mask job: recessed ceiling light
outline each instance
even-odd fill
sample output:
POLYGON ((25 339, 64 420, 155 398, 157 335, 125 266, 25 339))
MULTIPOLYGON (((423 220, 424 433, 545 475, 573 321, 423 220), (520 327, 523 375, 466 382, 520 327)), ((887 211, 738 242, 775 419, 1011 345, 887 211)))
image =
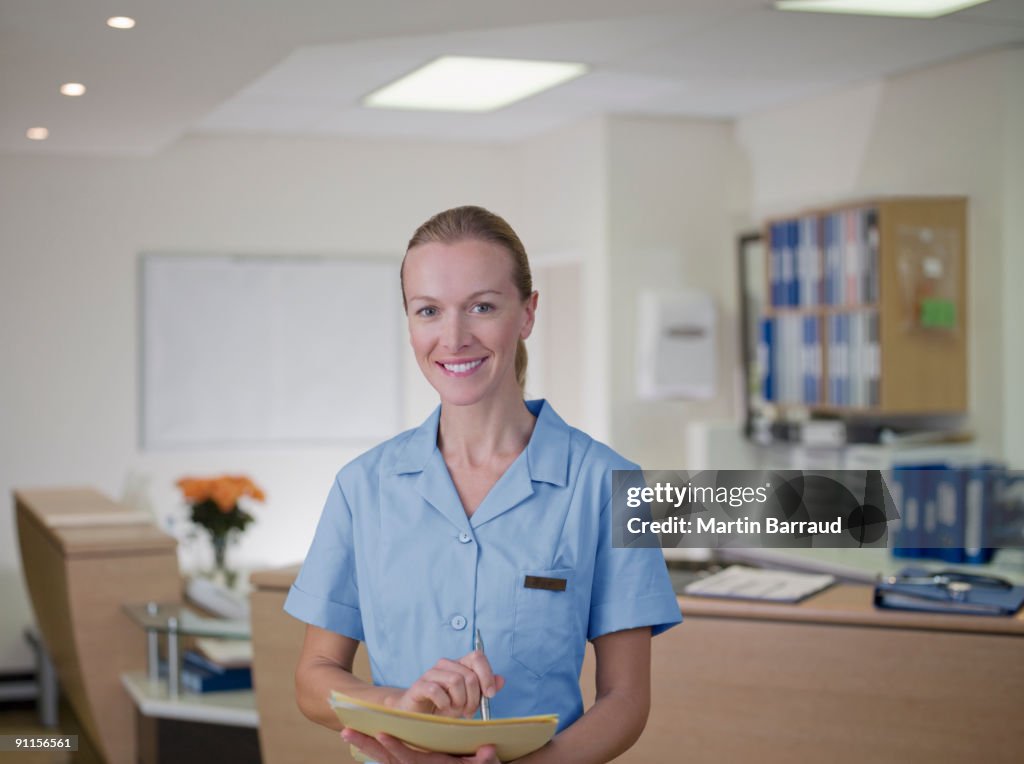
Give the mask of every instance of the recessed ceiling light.
POLYGON ((86 88, 82 83, 68 82, 70 83, 65 83, 60 86, 60 92, 67 96, 81 96, 86 92, 86 88))
POLYGON ((494 110, 560 84, 583 74, 587 70, 585 65, 577 63, 449 56, 444 56, 364 98, 364 105, 379 108, 480 112, 494 110))
POLYGON ((135 20, 132 18, 124 16, 115 16, 107 19, 106 24, 112 28, 125 30, 133 28, 136 24, 135 20))
POLYGON ((38 141, 46 140, 49 135, 49 130, 45 127, 38 126, 29 128, 26 132, 26 137, 31 140, 38 141))
POLYGON ((934 18, 987 2, 989 0, 776 0, 775 7, 780 10, 820 12, 922 18, 934 18))

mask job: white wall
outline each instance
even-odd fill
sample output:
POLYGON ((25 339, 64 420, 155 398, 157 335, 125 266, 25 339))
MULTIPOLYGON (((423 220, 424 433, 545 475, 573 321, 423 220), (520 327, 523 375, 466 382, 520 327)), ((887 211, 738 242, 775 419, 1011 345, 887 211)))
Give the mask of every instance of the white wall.
POLYGON ((1024 468, 1024 351, 1024 246, 1024 50, 1017 50, 1002 57, 1005 68, 1002 89, 1006 107, 1003 135, 1004 165, 1004 185, 1002 215, 1004 238, 1003 308, 1004 314, 1003 327, 1005 431, 1004 436, 1006 456, 1017 468, 1024 468))
POLYGON ((609 120, 609 213, 610 288, 608 310, 611 316, 612 444, 625 455, 647 468, 687 468, 686 426, 689 421, 721 418, 735 414, 738 338, 735 234, 744 227, 749 191, 745 165, 734 139, 731 123, 720 121, 616 117, 609 120), (669 290, 693 288, 710 293, 717 303, 717 395, 705 401, 640 401, 635 391, 636 314, 638 293, 646 289, 669 290))
POLYGON ((546 398, 565 421, 587 431, 585 409, 581 394, 586 386, 583 368, 584 358, 584 340, 583 264, 576 262, 533 264, 534 283, 542 301, 537 315, 536 326, 530 350, 530 379, 540 379, 541 388, 534 382, 528 382, 527 391, 529 397, 537 396, 546 398))
MULTIPOLYGON (((0 568, 19 569, 10 492, 15 487, 86 484, 119 498, 128 476, 149 480, 150 503, 162 515, 182 509, 173 481, 184 474, 240 471, 250 475, 268 491, 268 501, 234 553, 240 562, 288 563, 303 557, 334 472, 361 449, 254 450, 141 453, 138 448, 136 256, 143 251, 370 254, 400 256, 413 229, 435 211, 458 204, 479 202, 515 220, 521 216, 520 185, 497 180, 520 177, 509 150, 395 142, 191 137, 153 158, 123 159, 0 156, 0 359, 0 494, 0 568)), ((433 394, 407 355, 406 423, 417 425, 435 404, 433 394)), ((16 634, 0 646, 0 667, 7 653, 29 659, 16 634)))
MULTIPOLYGON (((582 338, 583 422, 572 422, 647 467, 685 466, 686 457, 685 423, 693 419, 718 418, 734 414, 736 356, 735 233, 745 225, 748 194, 745 162, 737 147, 730 122, 613 116, 597 118, 525 143, 519 151, 524 172, 524 223, 520 231, 535 262, 582 264, 582 338), (636 295, 645 288, 670 289, 682 287, 703 289, 715 296, 719 309, 718 375, 720 392, 713 400, 698 402, 643 402, 636 399, 634 384, 636 295)), ((564 313, 572 300, 545 301, 542 293, 539 321, 568 321, 564 313)), ((556 384, 544 393, 566 395, 556 384)))
POLYGON ((969 377, 971 419, 986 452, 1022 461, 1021 444, 1020 352, 1011 352, 1019 343, 1021 309, 1010 283, 1021 284, 1021 148, 1021 62, 1024 50, 1005 50, 918 71, 739 120, 735 132, 750 161, 753 182, 752 215, 757 219, 831 201, 861 198, 879 194, 955 194, 969 196, 969 270, 968 279, 969 377))
MULTIPOLYGON (((520 182, 523 211, 522 223, 517 229, 533 261, 538 264, 578 264, 582 271, 582 316, 563 316, 566 305, 540 297, 538 320, 581 322, 581 372, 586 385, 580 392, 582 421, 568 421, 602 441, 610 440, 611 395, 609 382, 611 317, 608 310, 607 208, 608 204, 607 129, 605 118, 594 118, 525 142, 511 151, 521 169, 520 182)), ((551 392, 560 395, 556 387, 551 392)))

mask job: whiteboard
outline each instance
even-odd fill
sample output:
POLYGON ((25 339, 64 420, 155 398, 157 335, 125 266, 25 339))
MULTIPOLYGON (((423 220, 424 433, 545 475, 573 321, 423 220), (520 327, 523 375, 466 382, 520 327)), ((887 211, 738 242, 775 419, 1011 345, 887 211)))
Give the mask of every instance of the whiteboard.
POLYGON ((400 431, 402 382, 401 353, 404 316, 401 303, 398 261, 392 258, 288 257, 219 255, 142 254, 140 269, 141 354, 140 439, 143 449, 222 446, 375 443, 400 431))

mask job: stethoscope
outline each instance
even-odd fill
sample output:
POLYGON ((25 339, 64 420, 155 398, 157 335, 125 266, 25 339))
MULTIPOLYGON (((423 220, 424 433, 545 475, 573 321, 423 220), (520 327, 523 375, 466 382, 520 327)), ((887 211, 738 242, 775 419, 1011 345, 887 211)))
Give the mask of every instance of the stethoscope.
POLYGON ((890 576, 883 579, 889 585, 916 584, 934 585, 943 588, 950 599, 958 601, 965 601, 974 587, 989 589, 1005 589, 1012 588, 1013 584, 1008 580, 997 577, 965 573, 949 570, 941 570, 931 575, 915 576, 890 576))

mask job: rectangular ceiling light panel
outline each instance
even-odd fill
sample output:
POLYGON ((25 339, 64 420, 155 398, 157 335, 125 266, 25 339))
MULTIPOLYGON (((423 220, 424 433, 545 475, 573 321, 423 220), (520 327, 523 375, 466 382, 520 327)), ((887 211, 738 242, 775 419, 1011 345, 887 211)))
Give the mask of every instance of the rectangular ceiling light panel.
POLYGON ((587 70, 583 64, 576 63, 448 56, 443 56, 421 68, 366 97, 363 105, 380 108, 473 112, 492 111, 582 75, 587 70))
POLYGON ((918 18, 934 18, 956 12, 989 1, 987 0, 777 0, 775 5, 778 10, 821 12, 867 15, 892 16, 918 18))

